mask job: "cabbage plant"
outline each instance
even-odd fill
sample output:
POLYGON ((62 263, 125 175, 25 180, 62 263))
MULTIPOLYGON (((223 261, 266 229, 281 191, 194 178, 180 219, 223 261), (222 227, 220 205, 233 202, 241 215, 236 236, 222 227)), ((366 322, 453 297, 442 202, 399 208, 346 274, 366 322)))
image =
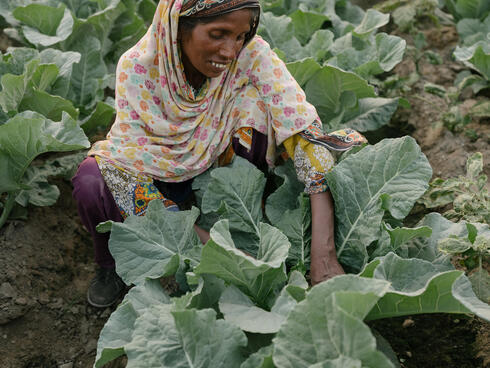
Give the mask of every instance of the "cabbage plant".
MULTIPOLYGON (((309 288, 307 279, 309 243, 298 241, 298 232, 291 230, 306 228, 306 233, 310 232, 308 219, 302 216, 304 196, 293 172, 286 167, 278 172, 279 184, 275 192, 268 196, 263 212, 262 200, 265 178, 262 172, 240 159, 230 167, 215 169, 199 179, 195 187, 202 216, 214 219, 207 244, 202 246, 191 228, 200 212, 196 209, 174 213, 167 211, 159 201, 151 201, 145 217, 129 216, 125 222, 105 224, 102 228, 112 227, 109 247, 116 261, 116 270, 126 283, 134 285, 101 331, 95 365, 99 367, 121 355, 127 355, 129 367, 320 367, 395 367, 399 365, 380 349, 380 344, 365 321, 421 313, 456 313, 473 314, 490 321, 490 307, 475 296, 471 284, 462 271, 456 270, 436 245, 451 235, 464 236, 468 230, 463 224, 454 224, 437 214, 427 215, 416 228, 392 227, 386 223, 387 219, 403 220, 417 199, 426 191, 432 170, 413 138, 385 139, 346 157, 326 176, 335 201, 336 227, 335 240, 340 261, 349 273, 309 288), (171 298, 157 281, 161 276, 175 275, 183 294, 171 298)), ((489 229, 487 225, 481 232, 487 237, 489 229)))
MULTIPOLYGON (((37 205, 53 205, 52 187, 48 186, 48 192, 42 191, 37 184, 41 178, 44 182, 47 177, 30 165, 38 155, 48 152, 63 152, 88 148, 90 144, 82 129, 78 125, 76 121, 67 113, 63 112, 60 122, 55 122, 36 112, 30 111, 23 111, 0 126, 0 169, 2 173, 0 180, 0 198, 4 198, 0 220, 0 228, 4 225, 13 207, 16 202, 22 205, 37 201, 37 205)), ((55 193, 55 201, 58 193, 55 193)))

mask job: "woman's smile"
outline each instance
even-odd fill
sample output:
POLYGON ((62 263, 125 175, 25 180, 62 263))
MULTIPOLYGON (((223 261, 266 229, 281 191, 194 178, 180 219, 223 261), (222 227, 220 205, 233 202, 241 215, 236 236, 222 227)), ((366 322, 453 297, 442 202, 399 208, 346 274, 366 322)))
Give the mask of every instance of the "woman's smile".
POLYGON ((226 68, 228 64, 226 63, 219 63, 211 61, 212 66, 216 68, 217 70, 222 71, 226 68))

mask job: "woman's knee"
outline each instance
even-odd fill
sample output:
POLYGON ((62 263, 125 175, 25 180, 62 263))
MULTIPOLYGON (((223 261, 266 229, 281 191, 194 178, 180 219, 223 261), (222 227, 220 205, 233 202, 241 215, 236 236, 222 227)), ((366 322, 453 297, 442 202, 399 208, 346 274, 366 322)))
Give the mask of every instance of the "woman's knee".
POLYGON ((94 157, 87 157, 80 165, 75 175, 72 179, 73 188, 73 197, 78 201, 82 200, 86 202, 93 198, 94 199, 100 198, 105 188, 105 182, 101 174, 96 161, 94 157))

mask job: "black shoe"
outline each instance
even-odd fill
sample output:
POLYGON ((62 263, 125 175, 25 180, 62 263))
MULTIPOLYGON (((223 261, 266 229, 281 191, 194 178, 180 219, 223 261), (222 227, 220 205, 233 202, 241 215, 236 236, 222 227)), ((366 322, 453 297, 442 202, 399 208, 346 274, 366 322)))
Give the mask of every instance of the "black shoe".
POLYGON ((116 302, 121 294, 125 289, 125 284, 117 274, 114 268, 98 268, 96 275, 91 282, 87 294, 88 303, 93 306, 101 308, 110 306, 116 302))

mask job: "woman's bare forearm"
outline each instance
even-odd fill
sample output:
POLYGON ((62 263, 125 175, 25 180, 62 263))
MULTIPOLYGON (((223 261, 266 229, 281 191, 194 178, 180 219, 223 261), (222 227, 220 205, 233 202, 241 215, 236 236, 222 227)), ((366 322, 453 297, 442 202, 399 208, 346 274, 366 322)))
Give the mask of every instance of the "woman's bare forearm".
POLYGON ((310 195, 311 203, 312 223, 311 260, 311 266, 310 273, 312 284, 316 284, 339 274, 343 274, 344 271, 338 262, 335 248, 334 237, 334 206, 333 199, 329 191, 310 195))
POLYGON ((203 244, 206 244, 210 237, 210 236, 209 232, 208 232, 197 225, 194 225, 194 229, 198 236, 200 240, 203 244))

